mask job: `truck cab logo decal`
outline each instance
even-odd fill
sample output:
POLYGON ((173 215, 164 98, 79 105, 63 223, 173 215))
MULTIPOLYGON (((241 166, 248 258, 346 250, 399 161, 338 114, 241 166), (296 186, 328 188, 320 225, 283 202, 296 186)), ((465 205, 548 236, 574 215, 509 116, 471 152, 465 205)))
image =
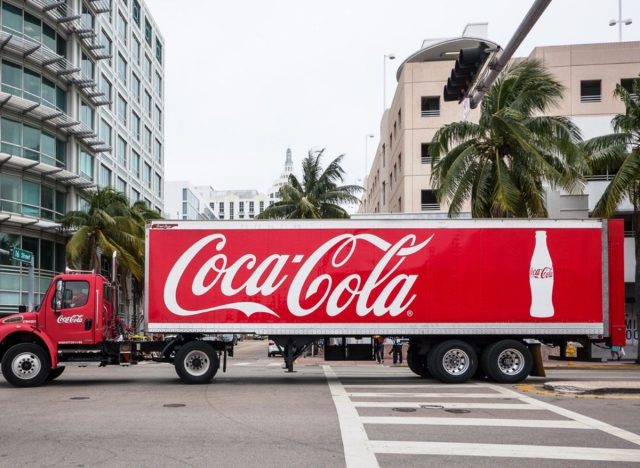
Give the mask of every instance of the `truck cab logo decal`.
POLYGON ((82 323, 83 321, 83 316, 78 314, 73 314, 75 315, 67 316, 61 316, 63 315, 58 316, 57 320, 55 321, 59 324, 63 324, 82 323))
POLYGON ((415 298, 415 294, 410 294, 418 275, 398 274, 397 270, 408 257, 421 250, 433 239, 433 235, 418 244, 415 234, 408 234, 393 244, 373 234, 344 234, 331 238, 306 257, 302 255, 273 254, 261 260, 252 254, 245 254, 236 259, 229 259, 224 251, 226 239, 223 234, 218 233, 203 237, 186 250, 171 268, 164 287, 164 302, 172 313, 179 316, 189 316, 223 310, 236 310, 249 317, 257 312, 279 317, 277 313, 261 303, 249 301, 232 302, 194 309, 187 309, 180 305, 177 296, 178 286, 196 256, 211 243, 216 253, 199 266, 190 284, 190 292, 197 297, 202 297, 215 287, 222 296, 230 298, 238 294, 249 296, 270 296, 290 278, 284 271, 291 272, 293 264, 301 264, 291 277, 286 299, 288 310, 295 316, 304 317, 318 310, 325 310, 328 316, 338 316, 354 301, 357 315, 363 317, 371 313, 378 317, 386 314, 397 316, 407 310, 415 298), (382 253, 377 262, 366 272, 350 274, 338 282, 329 274, 325 273, 314 277, 320 265, 328 265, 336 269, 343 267, 356 255, 358 245, 371 244, 382 253), (239 272, 250 275, 242 282, 236 277, 239 272), (315 297, 311 304, 303 306, 301 302, 308 302, 311 297, 315 297))

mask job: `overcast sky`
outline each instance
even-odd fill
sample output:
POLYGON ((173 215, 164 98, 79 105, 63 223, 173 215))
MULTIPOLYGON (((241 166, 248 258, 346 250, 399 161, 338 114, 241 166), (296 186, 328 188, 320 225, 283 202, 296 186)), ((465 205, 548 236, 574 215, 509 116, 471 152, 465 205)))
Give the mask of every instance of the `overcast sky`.
MULTIPOLYGON (((326 161, 344 152, 348 183, 360 183, 364 174, 365 134, 375 134, 367 148, 370 165, 378 140, 382 109, 383 55, 392 52, 398 57, 387 65, 387 103, 391 102, 395 86, 395 72, 404 59, 419 49, 424 39, 460 36, 466 23, 489 22, 489 38, 504 47, 534 0, 400 0, 396 1, 374 0, 239 0, 227 1, 195 0, 145 0, 165 39, 165 180, 186 180, 199 185, 210 185, 217 189, 256 189, 265 193, 282 170, 287 146, 292 149, 296 172, 300 173, 300 162, 310 148, 325 148, 326 161)), ((618 0, 553 0, 516 55, 528 55, 535 46, 618 41, 618 28, 608 26, 609 19, 618 18, 618 0)), ((633 25, 623 27, 623 41, 640 40, 640 0, 622 0, 623 18, 632 17, 633 25)))

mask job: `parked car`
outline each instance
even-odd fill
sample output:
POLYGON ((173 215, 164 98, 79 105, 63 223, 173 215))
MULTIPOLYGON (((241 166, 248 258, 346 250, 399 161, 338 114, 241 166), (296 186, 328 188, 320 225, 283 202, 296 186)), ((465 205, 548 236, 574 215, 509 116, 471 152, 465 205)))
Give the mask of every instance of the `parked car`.
POLYGON ((277 355, 283 355, 283 351, 273 340, 269 340, 268 347, 268 355, 269 357, 273 357, 277 355))

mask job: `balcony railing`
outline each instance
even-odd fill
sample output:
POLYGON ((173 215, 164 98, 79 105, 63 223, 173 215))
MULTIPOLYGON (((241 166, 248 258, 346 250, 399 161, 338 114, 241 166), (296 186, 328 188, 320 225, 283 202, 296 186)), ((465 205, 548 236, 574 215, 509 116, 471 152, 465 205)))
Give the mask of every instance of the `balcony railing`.
POLYGON ((599 175, 590 175, 584 178, 588 181, 612 181, 615 176, 615 174, 601 174, 599 175))
POLYGON ((440 205, 437 203, 422 203, 421 206, 421 211, 439 211, 440 209, 440 205))
POLYGON ((438 109, 436 110, 422 110, 421 112, 421 116, 424 117, 436 117, 440 116, 440 110, 438 109))
POLYGON ((421 164, 431 164, 432 162, 432 158, 430 157, 422 156, 421 159, 421 164))
POLYGON ((580 102, 582 103, 601 102, 601 95, 581 95, 580 102))

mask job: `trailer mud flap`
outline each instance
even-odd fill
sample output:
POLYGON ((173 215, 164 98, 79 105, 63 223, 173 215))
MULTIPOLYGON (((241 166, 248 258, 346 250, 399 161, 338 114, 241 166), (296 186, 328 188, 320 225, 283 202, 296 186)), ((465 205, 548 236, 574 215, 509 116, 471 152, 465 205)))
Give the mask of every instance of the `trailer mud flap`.
POLYGON ((542 377, 546 377, 542 356, 541 349, 541 343, 532 343, 527 345, 533 357, 533 365, 530 374, 532 376, 542 377))

